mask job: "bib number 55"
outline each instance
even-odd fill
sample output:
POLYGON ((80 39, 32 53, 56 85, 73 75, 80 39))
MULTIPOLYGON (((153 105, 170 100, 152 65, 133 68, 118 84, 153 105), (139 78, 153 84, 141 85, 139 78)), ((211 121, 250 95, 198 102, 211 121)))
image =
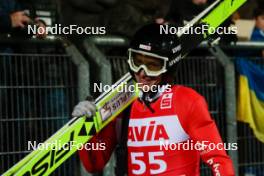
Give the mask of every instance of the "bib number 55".
POLYGON ((132 173, 136 175, 140 175, 145 174, 147 169, 146 165, 147 165, 144 161, 145 156, 143 155, 148 155, 148 165, 150 166, 149 170, 150 174, 159 174, 163 172, 167 169, 167 164, 164 160, 157 158, 165 155, 163 151, 158 151, 160 152, 150 152, 146 153, 140 152, 132 152, 131 155, 131 161, 133 165, 137 165, 138 166, 137 169, 132 169, 132 173), (155 169, 150 167, 153 165, 157 165, 155 167, 155 169))

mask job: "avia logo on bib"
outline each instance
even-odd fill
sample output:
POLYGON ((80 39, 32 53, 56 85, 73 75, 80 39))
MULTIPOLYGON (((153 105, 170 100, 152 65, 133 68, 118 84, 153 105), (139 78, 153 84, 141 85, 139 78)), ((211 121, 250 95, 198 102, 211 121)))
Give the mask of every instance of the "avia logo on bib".
POLYGON ((148 146, 160 146, 160 141, 168 141, 168 143, 176 143, 184 141, 188 139, 189 137, 184 131, 176 115, 172 115, 170 116, 161 116, 146 118, 130 118, 128 132, 128 146, 135 146, 139 147, 148 146))
POLYGON ((133 141, 158 141, 161 139, 169 140, 169 137, 167 133, 163 124, 156 124, 156 121, 150 121, 150 123, 148 125, 144 126, 133 126, 128 128, 128 140, 133 141))

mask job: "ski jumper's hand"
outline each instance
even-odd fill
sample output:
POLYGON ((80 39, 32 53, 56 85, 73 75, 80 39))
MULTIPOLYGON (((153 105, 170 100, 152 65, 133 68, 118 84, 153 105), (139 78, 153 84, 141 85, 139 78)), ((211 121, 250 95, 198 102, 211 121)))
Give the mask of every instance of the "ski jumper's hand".
POLYGON ((95 115, 96 110, 96 106, 94 102, 92 101, 82 101, 78 103, 74 108, 72 114, 73 117, 77 117, 84 116, 84 115, 88 117, 91 117, 95 115))

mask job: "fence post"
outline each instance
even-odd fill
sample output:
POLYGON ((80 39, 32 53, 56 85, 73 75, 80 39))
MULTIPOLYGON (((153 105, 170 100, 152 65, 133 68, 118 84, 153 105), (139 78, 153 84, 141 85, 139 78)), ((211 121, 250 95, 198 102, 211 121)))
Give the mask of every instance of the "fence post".
POLYGON ((87 60, 86 60, 74 45, 71 44, 67 46, 66 45, 65 49, 68 55, 72 56, 70 57, 73 63, 77 66, 78 72, 78 98, 80 101, 85 99, 88 96, 86 95, 90 95, 90 81, 89 64, 87 60))
MULTIPOLYGON (((72 57, 70 57, 73 63, 77 66, 78 78, 78 100, 80 101, 84 100, 87 96, 88 95, 90 95, 90 79, 89 68, 89 64, 88 62, 73 44, 70 44, 65 47, 65 49, 67 54, 71 56, 72 57)), ((83 176, 81 175, 91 176, 91 174, 87 173, 84 168, 81 162, 80 164, 80 175, 83 176)))
POLYGON ((95 37, 90 37, 84 40, 84 45, 83 43, 86 52, 91 59, 92 62, 95 62, 96 72, 95 76, 97 79, 97 81, 99 81, 104 85, 111 85, 113 82, 112 70, 111 63, 104 54, 97 46, 109 46, 113 47, 118 46, 126 46, 128 45, 128 41, 126 38, 117 36, 93 36, 95 37))
MULTIPOLYGON (((237 130, 236 109, 236 98, 235 73, 235 69, 234 64, 228 56, 224 53, 220 47, 216 45, 209 49, 209 51, 217 58, 224 68, 225 72, 225 99, 226 113, 227 133, 227 142, 230 143, 237 143, 237 130)), ((230 149, 229 154, 233 162, 235 169, 235 175, 239 175, 238 168, 238 151, 236 150, 231 150, 230 149)))
MULTIPOLYGON (((94 62, 93 66, 97 67, 92 69, 96 70, 96 74, 94 76, 96 80, 96 81, 100 81, 103 85, 112 85, 113 83, 113 74, 112 70, 111 63, 107 58, 103 52, 101 52, 97 45, 102 46, 112 46, 110 47, 119 46, 128 46, 128 41, 126 38, 117 36, 93 36, 95 37, 90 37, 84 40, 83 46, 88 56, 91 58, 91 62, 94 62)), ((114 172, 115 164, 115 159, 114 155, 112 155, 103 172, 103 175, 107 176, 110 175, 114 175, 115 171, 114 172)))

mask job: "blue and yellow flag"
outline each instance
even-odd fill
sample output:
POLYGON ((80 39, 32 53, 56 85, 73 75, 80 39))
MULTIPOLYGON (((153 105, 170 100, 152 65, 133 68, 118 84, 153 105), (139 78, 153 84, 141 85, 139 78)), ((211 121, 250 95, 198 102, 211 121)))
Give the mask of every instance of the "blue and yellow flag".
POLYGON ((244 59, 237 59, 236 62, 237 69, 239 73, 239 80, 237 110, 237 116, 238 120, 249 124, 252 129, 255 135, 260 141, 264 143, 264 69, 262 69, 257 65, 251 62, 244 59))

